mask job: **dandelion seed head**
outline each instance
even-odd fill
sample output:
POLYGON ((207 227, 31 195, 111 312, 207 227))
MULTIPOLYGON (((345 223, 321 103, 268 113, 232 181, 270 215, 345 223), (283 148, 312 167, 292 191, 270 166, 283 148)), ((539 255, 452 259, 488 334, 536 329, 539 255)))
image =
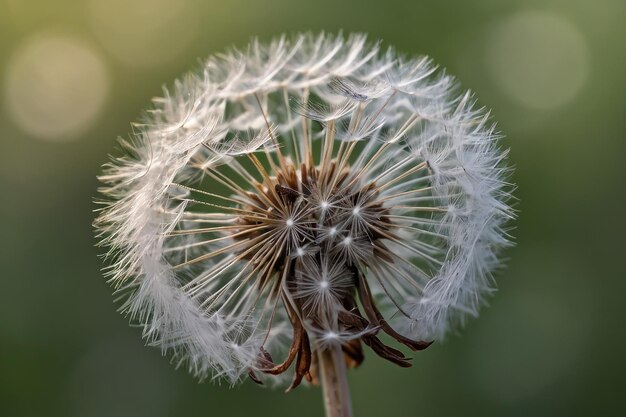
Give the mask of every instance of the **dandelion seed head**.
POLYGON ((507 245, 506 222, 514 217, 508 203, 512 187, 507 181, 506 153, 497 148, 498 136, 482 110, 476 110, 471 94, 458 94, 451 76, 439 74, 429 58, 406 59, 367 42, 363 35, 337 36, 306 34, 290 39, 284 36, 266 45, 253 40, 246 52, 234 51, 209 58, 201 73, 181 79, 154 104, 154 108, 129 140, 120 141, 121 154, 105 166, 102 177, 103 207, 95 224, 110 263, 106 272, 111 283, 123 296, 122 310, 142 326, 148 343, 158 346, 199 377, 225 378, 234 384, 247 374, 256 380, 273 380, 293 368, 292 388, 298 385, 311 369, 315 351, 341 344, 351 364, 360 364, 362 342, 383 358, 405 367, 411 364, 400 352, 383 344, 378 335, 383 332, 414 350, 422 349, 478 313, 482 298, 491 291, 499 250, 507 245))

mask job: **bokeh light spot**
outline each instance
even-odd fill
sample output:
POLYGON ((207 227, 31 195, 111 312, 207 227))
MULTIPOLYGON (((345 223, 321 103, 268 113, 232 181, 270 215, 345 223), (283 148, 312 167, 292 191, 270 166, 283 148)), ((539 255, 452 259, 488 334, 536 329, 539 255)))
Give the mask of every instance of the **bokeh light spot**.
POLYGON ((188 0, 136 0, 132 1, 124 0, 89 0, 88 7, 90 21, 95 34, 111 54, 127 65, 135 67, 147 67, 166 62, 171 61, 180 54, 195 36, 198 26, 197 13, 188 0))
POLYGON ((526 11, 514 15, 496 24, 489 36, 486 47, 487 65, 495 81, 504 93, 527 107, 535 109, 555 109, 571 101, 583 86, 589 71, 589 55, 586 41, 578 29, 562 17, 548 12, 526 11))
POLYGON ((38 35, 24 41, 17 49, 9 62, 4 83, 5 97, 9 114, 15 123, 28 134, 45 140, 64 141, 75 139, 93 124, 103 107, 109 88, 109 76, 101 58, 89 45, 79 39, 61 36, 50 36, 38 35))

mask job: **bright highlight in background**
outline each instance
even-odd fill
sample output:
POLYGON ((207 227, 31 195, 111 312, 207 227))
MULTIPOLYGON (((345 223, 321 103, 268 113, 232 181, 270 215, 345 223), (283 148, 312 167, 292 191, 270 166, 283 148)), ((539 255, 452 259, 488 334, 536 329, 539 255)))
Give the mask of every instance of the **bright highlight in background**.
POLYGON ((586 41, 578 29, 570 23, 559 16, 548 12, 527 12, 516 14, 498 24, 493 30, 487 45, 487 64, 495 81, 507 95, 529 108, 542 110, 558 108, 575 98, 587 78, 589 67, 589 57, 586 41))
POLYGON ((35 36, 27 40, 19 46, 9 62, 4 82, 5 97, 9 114, 15 123, 25 132, 41 139, 55 141, 65 141, 76 139, 90 127, 100 114, 109 89, 109 76, 101 58, 91 47, 80 40, 61 36, 35 36))

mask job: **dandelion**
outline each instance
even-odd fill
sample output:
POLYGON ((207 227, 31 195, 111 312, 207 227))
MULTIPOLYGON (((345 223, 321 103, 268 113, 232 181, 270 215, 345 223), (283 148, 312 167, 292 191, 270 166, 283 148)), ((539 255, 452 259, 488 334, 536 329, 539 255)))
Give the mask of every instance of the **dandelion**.
POLYGON ((102 177, 103 207, 95 224, 108 257, 107 277, 123 301, 120 309, 143 328, 144 338, 201 378, 220 378, 235 383, 247 377, 258 383, 287 380, 289 391, 304 381, 323 384, 328 416, 349 416, 350 410, 345 371, 362 363, 366 348, 401 367, 411 366, 410 359, 397 349, 380 341, 382 333, 413 350, 422 350, 477 313, 482 299, 493 287, 491 272, 498 264, 498 251, 508 243, 504 224, 512 218, 505 152, 496 147, 499 137, 484 110, 476 108, 471 93, 459 94, 453 78, 437 70, 429 58, 408 59, 357 36, 306 35, 279 38, 266 46, 254 40, 246 50, 210 57, 200 72, 177 81, 171 91, 166 89, 129 140, 120 140, 121 154, 106 165, 102 177))

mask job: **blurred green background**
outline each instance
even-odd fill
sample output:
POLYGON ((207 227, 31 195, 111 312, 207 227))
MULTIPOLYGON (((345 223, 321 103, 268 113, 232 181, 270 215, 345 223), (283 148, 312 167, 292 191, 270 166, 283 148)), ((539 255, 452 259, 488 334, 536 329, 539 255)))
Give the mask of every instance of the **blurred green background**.
POLYGON ((266 40, 285 31, 363 31, 408 54, 428 54, 477 93, 481 104, 492 108, 515 164, 519 217, 514 233, 518 245, 507 252, 509 268, 498 274, 499 290, 479 319, 471 322, 462 333, 415 355, 413 369, 399 369, 370 354, 361 368, 350 374, 356 416, 492 416, 619 415, 626 389, 626 351, 624 331, 626 280, 624 264, 626 149, 626 4, 623 0, 344 1, 106 0, 0 0, 0 416, 160 417, 165 416, 322 416, 320 390, 304 387, 287 394, 246 383, 236 389, 197 381, 169 364, 157 350, 144 347, 138 330, 116 313, 110 290, 101 276, 91 225, 99 171, 118 135, 125 136, 152 96, 207 56, 232 45, 244 46, 252 35, 266 40))

